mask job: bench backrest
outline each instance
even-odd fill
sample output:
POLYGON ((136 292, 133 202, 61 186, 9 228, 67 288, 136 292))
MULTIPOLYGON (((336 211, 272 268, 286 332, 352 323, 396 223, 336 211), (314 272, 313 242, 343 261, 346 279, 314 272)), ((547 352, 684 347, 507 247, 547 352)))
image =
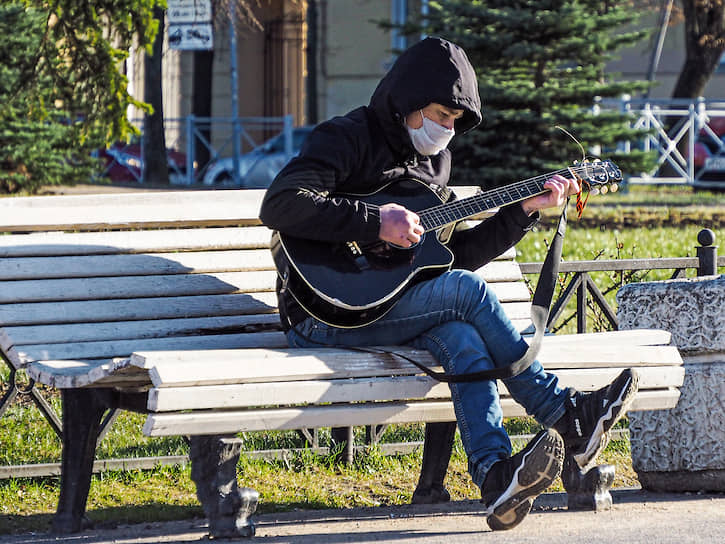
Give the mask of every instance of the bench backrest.
MULTIPOLYGON (((16 369, 33 362, 42 362, 48 370, 47 382, 62 388, 86 385, 75 376, 87 376, 93 367, 112 365, 115 358, 127 358, 133 351, 283 347, 287 345, 279 326, 274 289, 276 274, 269 250, 270 231, 259 223, 258 212, 264 191, 235 190, 12 198, 0 199, 0 230, 13 233, 0 237, 0 347, 16 369)), ((523 329, 528 322, 530 296, 512 251, 480 271, 493 286, 515 323, 523 329)), ((469 195, 473 188, 460 188, 457 192, 469 195)), ((130 386, 135 377, 128 375, 130 386)))

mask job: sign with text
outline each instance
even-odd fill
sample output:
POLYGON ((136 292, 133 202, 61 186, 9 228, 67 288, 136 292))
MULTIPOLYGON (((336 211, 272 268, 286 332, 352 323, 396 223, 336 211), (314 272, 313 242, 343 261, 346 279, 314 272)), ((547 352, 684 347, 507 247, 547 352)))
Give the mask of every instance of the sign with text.
POLYGON ((212 18, 211 0, 168 0, 167 14, 168 22, 171 24, 211 22, 212 18))
POLYGON ((167 16, 168 20, 168 35, 170 48, 180 50, 213 50, 213 32, 211 0, 168 0, 167 16))

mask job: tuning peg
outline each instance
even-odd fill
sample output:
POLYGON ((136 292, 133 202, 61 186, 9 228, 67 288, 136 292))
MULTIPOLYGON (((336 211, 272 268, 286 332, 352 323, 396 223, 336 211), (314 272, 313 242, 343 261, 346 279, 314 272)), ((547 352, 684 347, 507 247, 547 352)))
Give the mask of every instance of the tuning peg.
POLYGON ((595 196, 599 194, 600 192, 601 191, 597 188, 592 188, 590 192, 590 194, 595 196))
POLYGON ((610 186, 610 191, 613 192, 617 192, 618 190, 618 184, 616 183, 612 183, 610 186))
POLYGON ((605 185, 603 185, 600 190, 600 191, 602 195, 607 194, 608 190, 608 187, 605 185))

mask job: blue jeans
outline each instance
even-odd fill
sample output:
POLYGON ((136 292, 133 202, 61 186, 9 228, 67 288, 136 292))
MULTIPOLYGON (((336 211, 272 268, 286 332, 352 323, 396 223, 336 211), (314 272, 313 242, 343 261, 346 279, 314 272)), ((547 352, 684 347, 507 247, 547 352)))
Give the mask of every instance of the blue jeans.
MULTIPOLYGON (((449 374, 460 374, 506 366, 523 356, 528 346, 505 314, 495 294, 477 274, 460 270, 452 270, 430 280, 419 283, 408 289, 390 312, 376 322, 360 328, 345 329, 329 326, 313 318, 307 319, 287 333, 289 344, 294 347, 314 347, 320 344, 333 346, 406 345, 429 350, 449 374)), ((449 384, 461 438, 468 457, 469 471, 474 481, 480 488, 491 465, 511 455, 511 444, 503 425, 503 417, 496 380, 449 384)), ((536 360, 525 372, 503 381, 514 399, 543 425, 550 427, 563 415, 566 392, 559 387, 557 377, 545 371, 536 360)))

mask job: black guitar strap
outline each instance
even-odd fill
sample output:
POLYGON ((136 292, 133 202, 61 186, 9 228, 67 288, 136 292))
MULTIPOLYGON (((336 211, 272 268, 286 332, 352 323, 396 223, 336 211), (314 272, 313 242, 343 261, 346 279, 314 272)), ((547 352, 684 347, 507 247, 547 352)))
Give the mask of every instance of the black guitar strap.
MULTIPOLYGON (((409 357, 395 352, 386 352, 402 358, 410 362, 438 381, 453 383, 471 382, 510 378, 518 375, 526 370, 535 360, 539 352, 546 329, 550 306, 557 281, 564 236, 566 230, 568 198, 558 222, 557 228, 543 264, 535 292, 532 299, 531 316, 535 332, 527 350, 521 358, 513 362, 509 366, 471 373, 459 374, 450 374, 434 371, 409 357)), ((359 348, 363 351, 368 351, 368 348, 359 348)))

